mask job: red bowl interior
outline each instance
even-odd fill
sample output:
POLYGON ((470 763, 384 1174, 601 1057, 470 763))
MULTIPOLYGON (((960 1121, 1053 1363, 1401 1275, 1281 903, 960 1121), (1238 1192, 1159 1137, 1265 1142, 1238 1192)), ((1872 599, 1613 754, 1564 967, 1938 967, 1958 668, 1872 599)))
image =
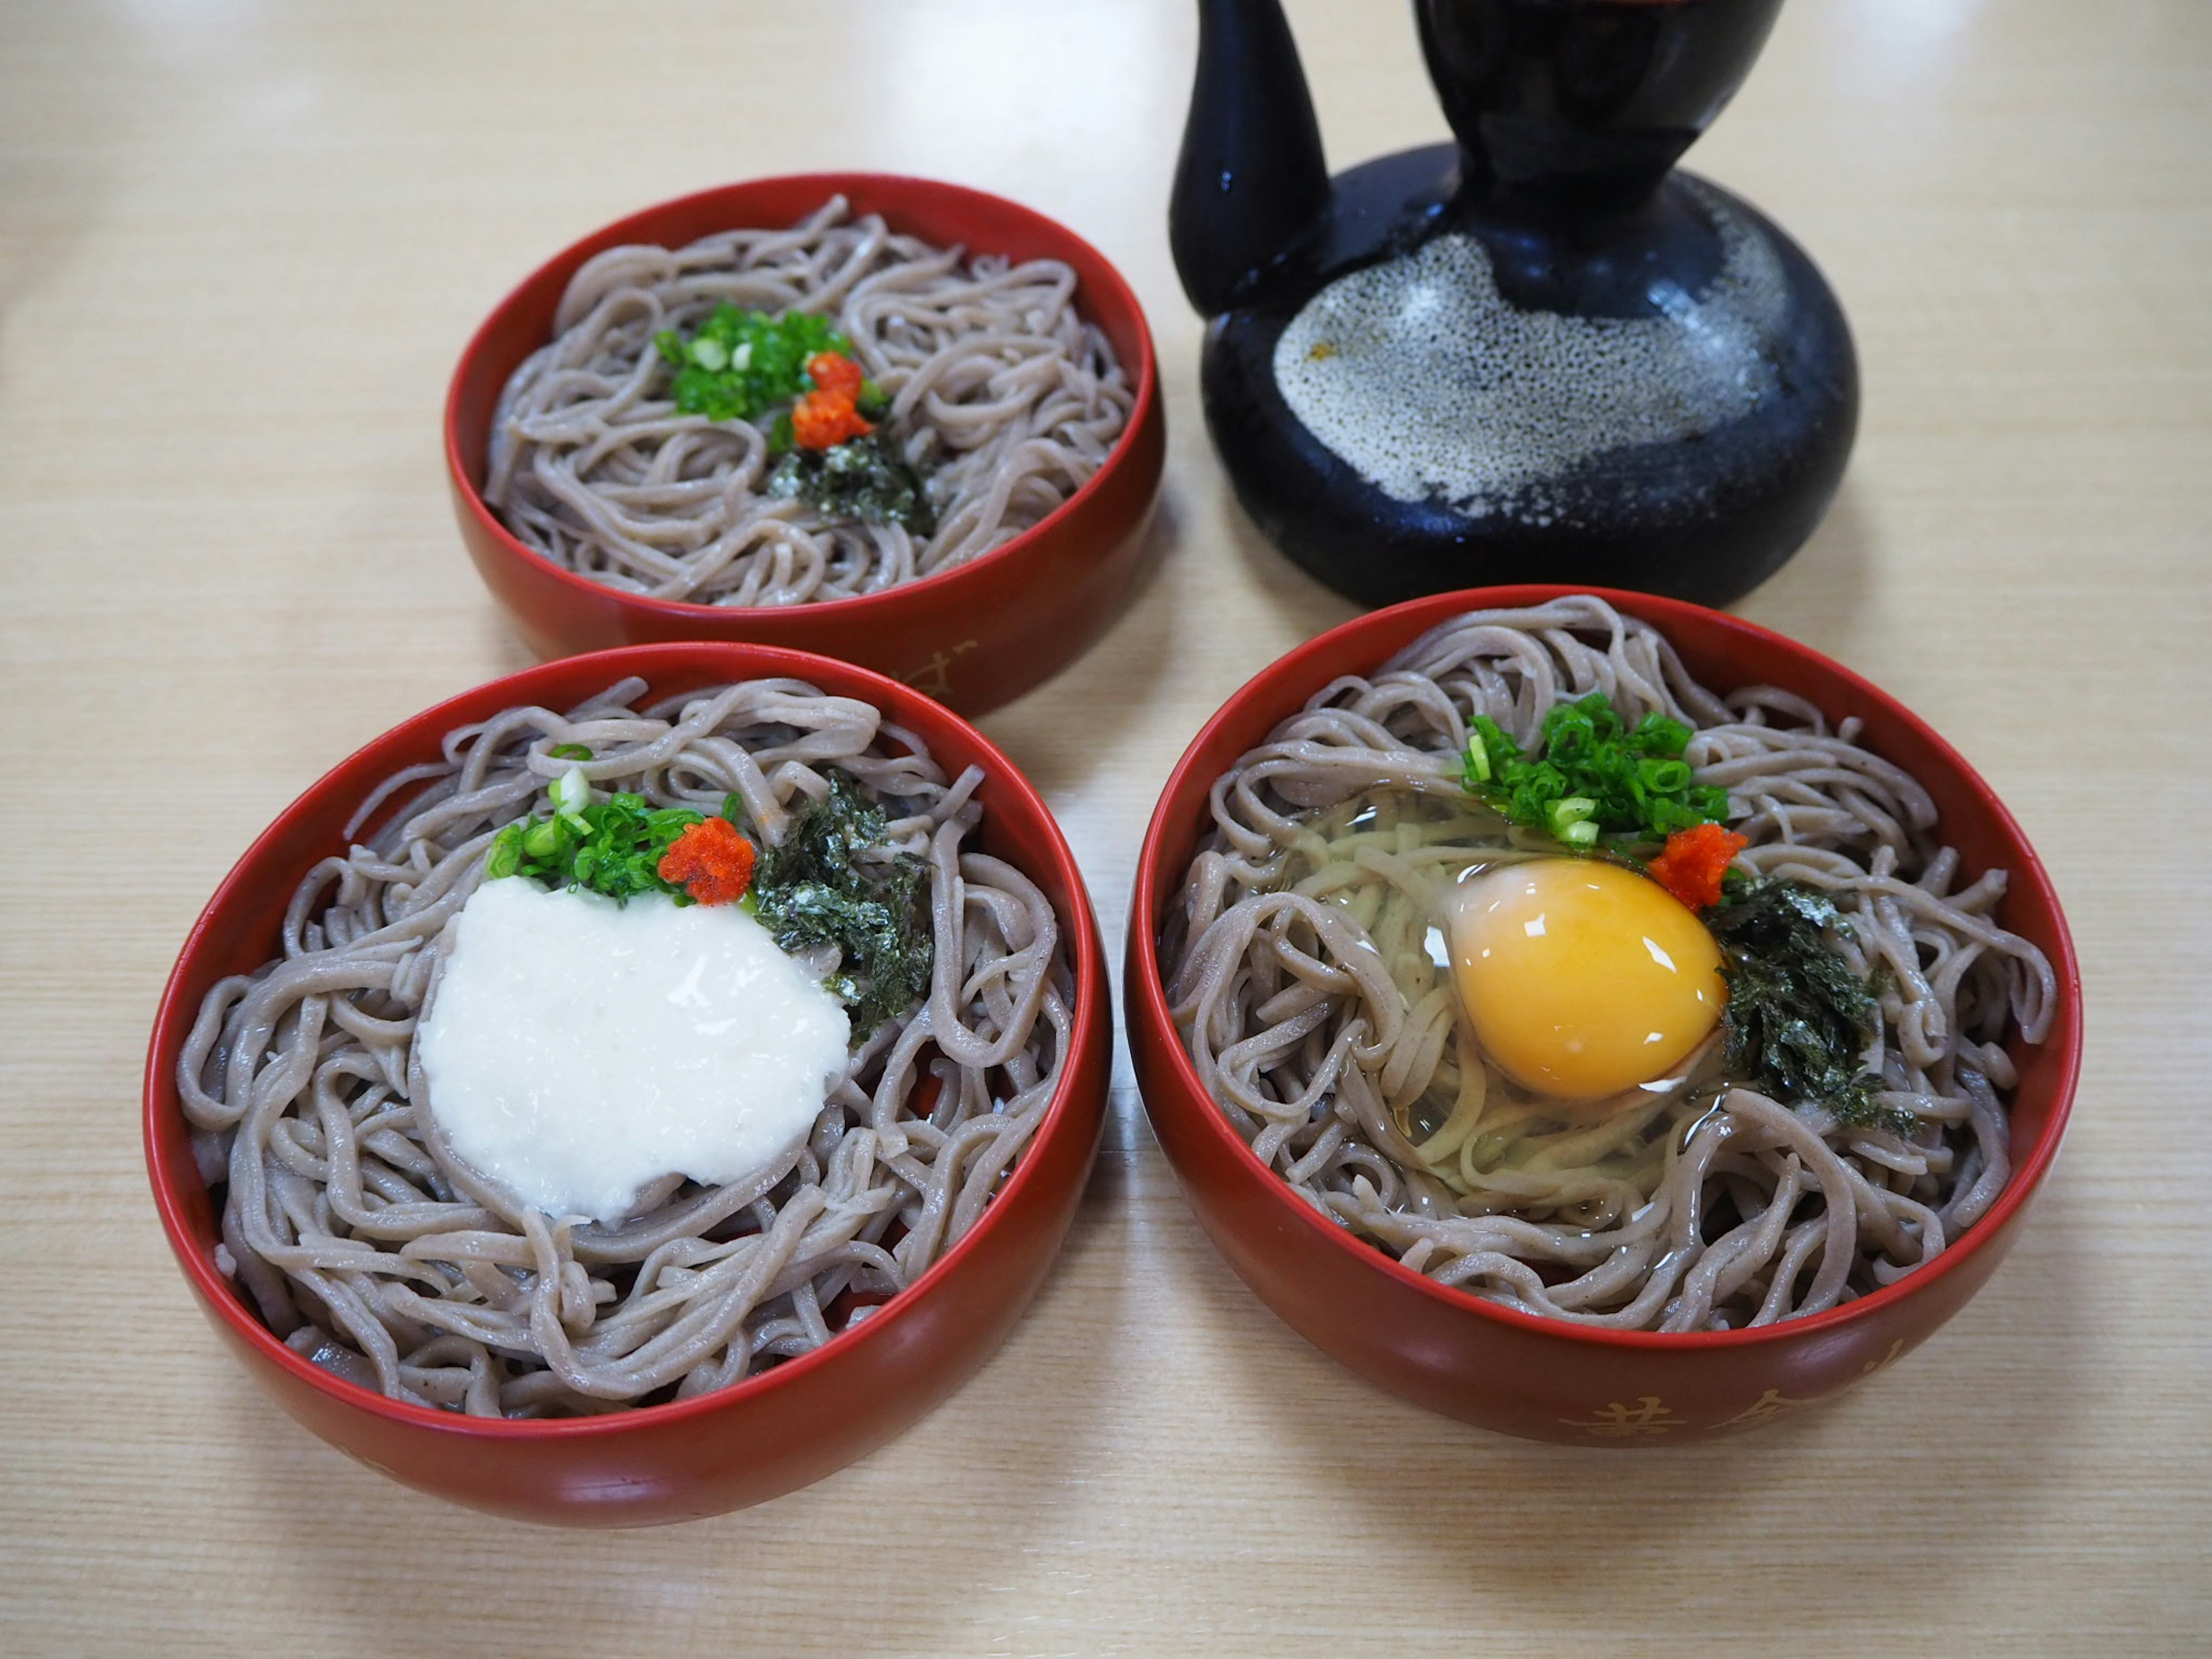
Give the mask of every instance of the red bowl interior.
POLYGON ((286 809, 231 870, 189 933, 160 1002, 148 1053, 143 1127, 149 1182, 168 1242, 204 1314, 257 1380, 296 1419, 347 1453, 427 1492, 520 1518, 565 1524, 634 1526, 714 1513, 770 1498, 823 1475, 893 1437, 951 1391, 995 1348, 1042 1279, 1077 1205, 1103 1127, 1112 1014, 1099 936, 1076 863, 1046 805, 1005 756, 966 722, 918 692, 848 664, 763 646, 698 643, 640 647, 547 663, 470 690, 419 714, 351 755, 286 809), (643 677, 653 698, 734 680, 787 676, 871 702, 924 741, 949 776, 979 764, 985 817, 975 844, 1023 870, 1046 892, 1060 920, 1076 985, 1074 1033, 1061 1084, 1035 1138, 971 1232, 870 1319, 819 1348, 707 1396, 595 1418, 540 1421, 486 1420, 392 1401, 312 1365, 274 1337, 213 1262, 220 1221, 197 1170, 174 1080, 178 1056, 206 992, 222 976, 249 971, 277 955, 289 896, 313 864, 345 847, 344 824, 376 783, 404 765, 439 757, 446 732, 516 703, 565 708, 631 674, 643 677))
MULTIPOLYGON (((1773 1351, 1743 1375, 1780 1364, 1790 1379, 1790 1401, 1841 1381, 1809 1359, 1829 1334, 1861 1327, 1916 1343, 1984 1280, 2057 1154, 2076 1083, 2081 1042, 2079 964, 2050 877, 2005 806, 1953 747, 1893 698, 1826 657, 1758 625, 1678 600, 1597 589, 1598 598, 1664 630, 1693 676, 1718 691, 1770 684, 1807 696, 1834 720, 1857 716, 1865 745, 1913 774, 1936 799, 1941 836, 1960 851, 1968 878, 1992 866, 2011 872, 1998 921, 2046 952, 2058 976, 2060 1006, 2045 1042, 2010 1045, 2021 1076, 2011 1102, 2014 1175, 1988 1214, 1930 1263, 1894 1284, 1824 1315, 1740 1331, 1670 1334, 1594 1329, 1510 1310, 1418 1274, 1316 1213, 1257 1159, 1206 1092, 1170 1018, 1157 945, 1160 925, 1207 826, 1209 787, 1238 757, 1340 675, 1368 673, 1436 624, 1468 611, 1534 605, 1583 589, 1530 585, 1435 595, 1358 617, 1285 654, 1237 692, 1194 739, 1171 775, 1148 830, 1136 874, 1124 984, 1127 1016, 1146 1108, 1193 1203, 1236 1267, 1289 1322, 1353 1368, 1435 1408, 1513 1432, 1569 1440, 1549 1402, 1567 1396, 1578 1364, 1624 1389, 1630 1379, 1674 1375, 1652 1366, 1662 1352, 1696 1358, 1694 1392, 1726 1380, 1731 1357, 1773 1351), (1386 1328, 1362 1332, 1358 1316, 1322 1305, 1279 1261, 1327 1264, 1340 1286, 1373 1279, 1394 1289, 1386 1328), (1459 1372, 1425 1370, 1406 1352, 1449 1334, 1462 1348, 1459 1372), (1552 1366, 1549 1382, 1502 1375, 1466 1355, 1509 1334, 1525 1340, 1497 1346, 1502 1370, 1552 1366)), ((1856 1360, 1863 1347, 1830 1343, 1830 1352, 1856 1360)))
POLYGON ((1007 199, 953 184, 889 174, 826 173, 758 179, 712 189, 648 208, 602 228, 554 256, 499 303, 464 350, 451 382, 443 422, 451 486, 464 539, 484 580, 532 647, 546 656, 658 640, 738 639, 838 655, 918 686, 964 713, 979 714, 1029 690, 1081 653, 1121 611, 1142 573, 1146 532, 1164 462, 1164 428, 1152 335, 1133 292, 1104 255, 1059 223, 1007 199), (1055 258, 1075 270, 1081 309, 1108 337, 1134 389, 1134 407, 1119 444, 1097 471, 1041 523, 966 564, 878 592, 795 606, 737 608, 654 599, 617 591, 554 563, 516 539, 481 498, 491 419, 502 386, 522 361, 551 337, 552 317, 571 276, 589 258, 610 247, 636 241, 678 246, 732 228, 788 226, 842 192, 857 214, 880 213, 895 231, 1015 259, 1055 258))

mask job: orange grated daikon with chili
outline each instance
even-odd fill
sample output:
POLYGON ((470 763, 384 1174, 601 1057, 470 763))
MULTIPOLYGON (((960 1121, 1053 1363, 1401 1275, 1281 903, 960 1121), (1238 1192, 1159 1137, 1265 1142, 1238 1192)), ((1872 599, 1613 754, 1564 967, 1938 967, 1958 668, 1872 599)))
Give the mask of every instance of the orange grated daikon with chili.
POLYGON ((706 906, 732 902, 742 897, 750 884, 757 859, 754 845, 726 819, 714 816, 686 828, 661 856, 656 872, 664 881, 684 886, 694 902, 706 906))
POLYGON ((805 367, 817 388, 799 398, 792 413, 793 441, 802 448, 824 450, 875 430, 873 425, 860 414, 855 403, 865 378, 857 361, 837 352, 821 352, 811 358, 805 367))
POLYGON ((1662 851, 1646 866, 1646 873, 1693 911, 1710 908, 1721 901, 1723 878, 1735 855, 1748 844, 1747 838, 1716 823, 1705 823, 1670 835, 1662 851))

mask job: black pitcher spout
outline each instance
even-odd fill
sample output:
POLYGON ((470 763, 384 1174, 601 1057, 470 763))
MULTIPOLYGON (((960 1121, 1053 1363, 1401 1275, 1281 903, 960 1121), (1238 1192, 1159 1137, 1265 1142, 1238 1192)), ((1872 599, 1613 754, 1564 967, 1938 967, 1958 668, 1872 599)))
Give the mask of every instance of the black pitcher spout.
POLYGON ((1198 312, 1210 318, 1226 310, 1241 285, 1283 252, 1328 205, 1331 192, 1318 126, 1291 33, 1277 0, 1199 0, 1200 31, 1196 79, 1170 200, 1169 239, 1184 291, 1198 312))

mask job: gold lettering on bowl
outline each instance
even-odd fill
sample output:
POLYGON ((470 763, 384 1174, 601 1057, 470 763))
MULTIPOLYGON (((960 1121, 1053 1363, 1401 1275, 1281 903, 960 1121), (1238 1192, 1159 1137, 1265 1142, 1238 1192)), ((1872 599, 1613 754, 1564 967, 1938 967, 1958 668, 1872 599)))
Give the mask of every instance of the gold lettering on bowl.
POLYGON ((978 648, 979 641, 970 638, 945 650, 933 653, 929 661, 921 666, 897 676, 902 681, 927 696, 941 699, 950 695, 951 690, 950 672, 955 662, 961 657, 978 648))
POLYGON ((1811 1402, 1810 1398, 1798 1398, 1784 1395, 1777 1389, 1770 1388, 1752 1405, 1735 1415, 1723 1420, 1717 1426, 1724 1427, 1757 1423, 1811 1402))
POLYGON ((1863 1366, 1862 1376, 1869 1376, 1885 1368, 1895 1361, 1901 1354, 1905 1347, 1904 1339, 1894 1340, 1887 1352, 1881 1359, 1869 1362, 1863 1366))
POLYGON ((1592 1438, 1620 1438, 1662 1436, 1687 1424, 1657 1396, 1644 1395, 1633 1407, 1619 1401, 1610 1402, 1588 1419, 1558 1419, 1564 1425, 1579 1428, 1592 1438))

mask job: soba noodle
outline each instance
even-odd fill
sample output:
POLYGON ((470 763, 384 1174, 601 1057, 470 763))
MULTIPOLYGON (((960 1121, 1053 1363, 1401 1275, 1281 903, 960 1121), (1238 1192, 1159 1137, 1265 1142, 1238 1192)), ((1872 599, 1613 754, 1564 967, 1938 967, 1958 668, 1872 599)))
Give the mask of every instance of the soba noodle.
POLYGON ((178 1079, 206 1178, 225 1186, 222 1258, 274 1332, 313 1361, 392 1397, 489 1415, 581 1413, 701 1394, 817 1346, 912 1280, 969 1230, 1042 1118, 1068 1050, 1073 988, 1050 902, 1019 871, 964 846, 981 820, 975 768, 949 783, 915 738, 884 722, 874 708, 793 680, 750 681, 636 709, 643 683, 631 679, 565 714, 523 706, 448 735, 444 762, 398 772, 362 808, 356 828, 396 793, 420 787, 395 822, 313 869, 290 902, 281 958, 210 991, 180 1058, 178 1079), (480 882, 494 832, 530 811, 551 779, 574 764, 549 752, 574 743, 594 752, 581 768, 593 784, 712 813, 732 792, 772 842, 835 766, 866 785, 890 818, 883 845, 924 860, 936 950, 927 998, 872 1033, 855 1030, 848 1065, 802 1147, 750 1178, 715 1188, 667 1177, 619 1225, 578 1224, 518 1206, 445 1149, 430 1112, 412 1033, 434 989, 453 918, 480 882))
POLYGON ((1805 1316, 1833 1307, 1921 1267, 1986 1212, 2010 1173, 2003 1091, 2015 1081, 2006 1036, 2041 1041, 2054 1014, 2056 977, 2042 953, 1991 920, 2007 879, 1993 870, 1961 886, 1960 855, 1937 841, 1934 804, 1921 786, 1798 697, 1768 688, 1719 697, 1693 682, 1658 632, 1584 596, 1530 610, 1470 614, 1436 628, 1370 677, 1339 679, 1237 763, 1212 789, 1212 830, 1163 930, 1173 1014, 1204 1083, 1257 1154, 1317 1210, 1418 1271, 1508 1306, 1588 1325, 1662 1332, 1730 1328, 1805 1316), (1717 1042, 1668 1091, 1633 1090, 1607 1114, 1560 1117, 1476 1054, 1428 932, 1447 884, 1475 865, 1537 855, 1540 838, 1490 816, 1462 793, 1461 763, 1474 715, 1486 713, 1526 746, 1553 703, 1601 690, 1630 722, 1656 708, 1696 728, 1686 755, 1700 782, 1726 787, 1751 872, 1805 883, 1832 896, 1847 923, 1839 948, 1879 993, 1879 1034, 1865 1057, 1882 1127, 1844 1124, 1823 1107, 1771 1098, 1723 1074, 1717 1042))
POLYGON ((1076 273, 1060 261, 974 258, 889 231, 878 216, 851 219, 841 197, 793 229, 724 232, 678 250, 635 245, 605 251, 577 270, 556 312, 555 340, 524 362, 504 390, 492 429, 485 499, 523 541, 557 562, 611 586, 663 599, 733 605, 791 605, 877 591, 969 561, 1042 520, 1097 471, 1127 425, 1134 397, 1105 337, 1075 308, 1076 273), (691 328, 723 301, 747 310, 830 313, 866 373, 891 399, 882 426, 908 461, 927 471, 937 529, 921 539, 902 525, 830 520, 800 500, 762 493, 773 461, 763 426, 680 413, 671 400, 671 372, 652 344, 656 331, 691 328))

